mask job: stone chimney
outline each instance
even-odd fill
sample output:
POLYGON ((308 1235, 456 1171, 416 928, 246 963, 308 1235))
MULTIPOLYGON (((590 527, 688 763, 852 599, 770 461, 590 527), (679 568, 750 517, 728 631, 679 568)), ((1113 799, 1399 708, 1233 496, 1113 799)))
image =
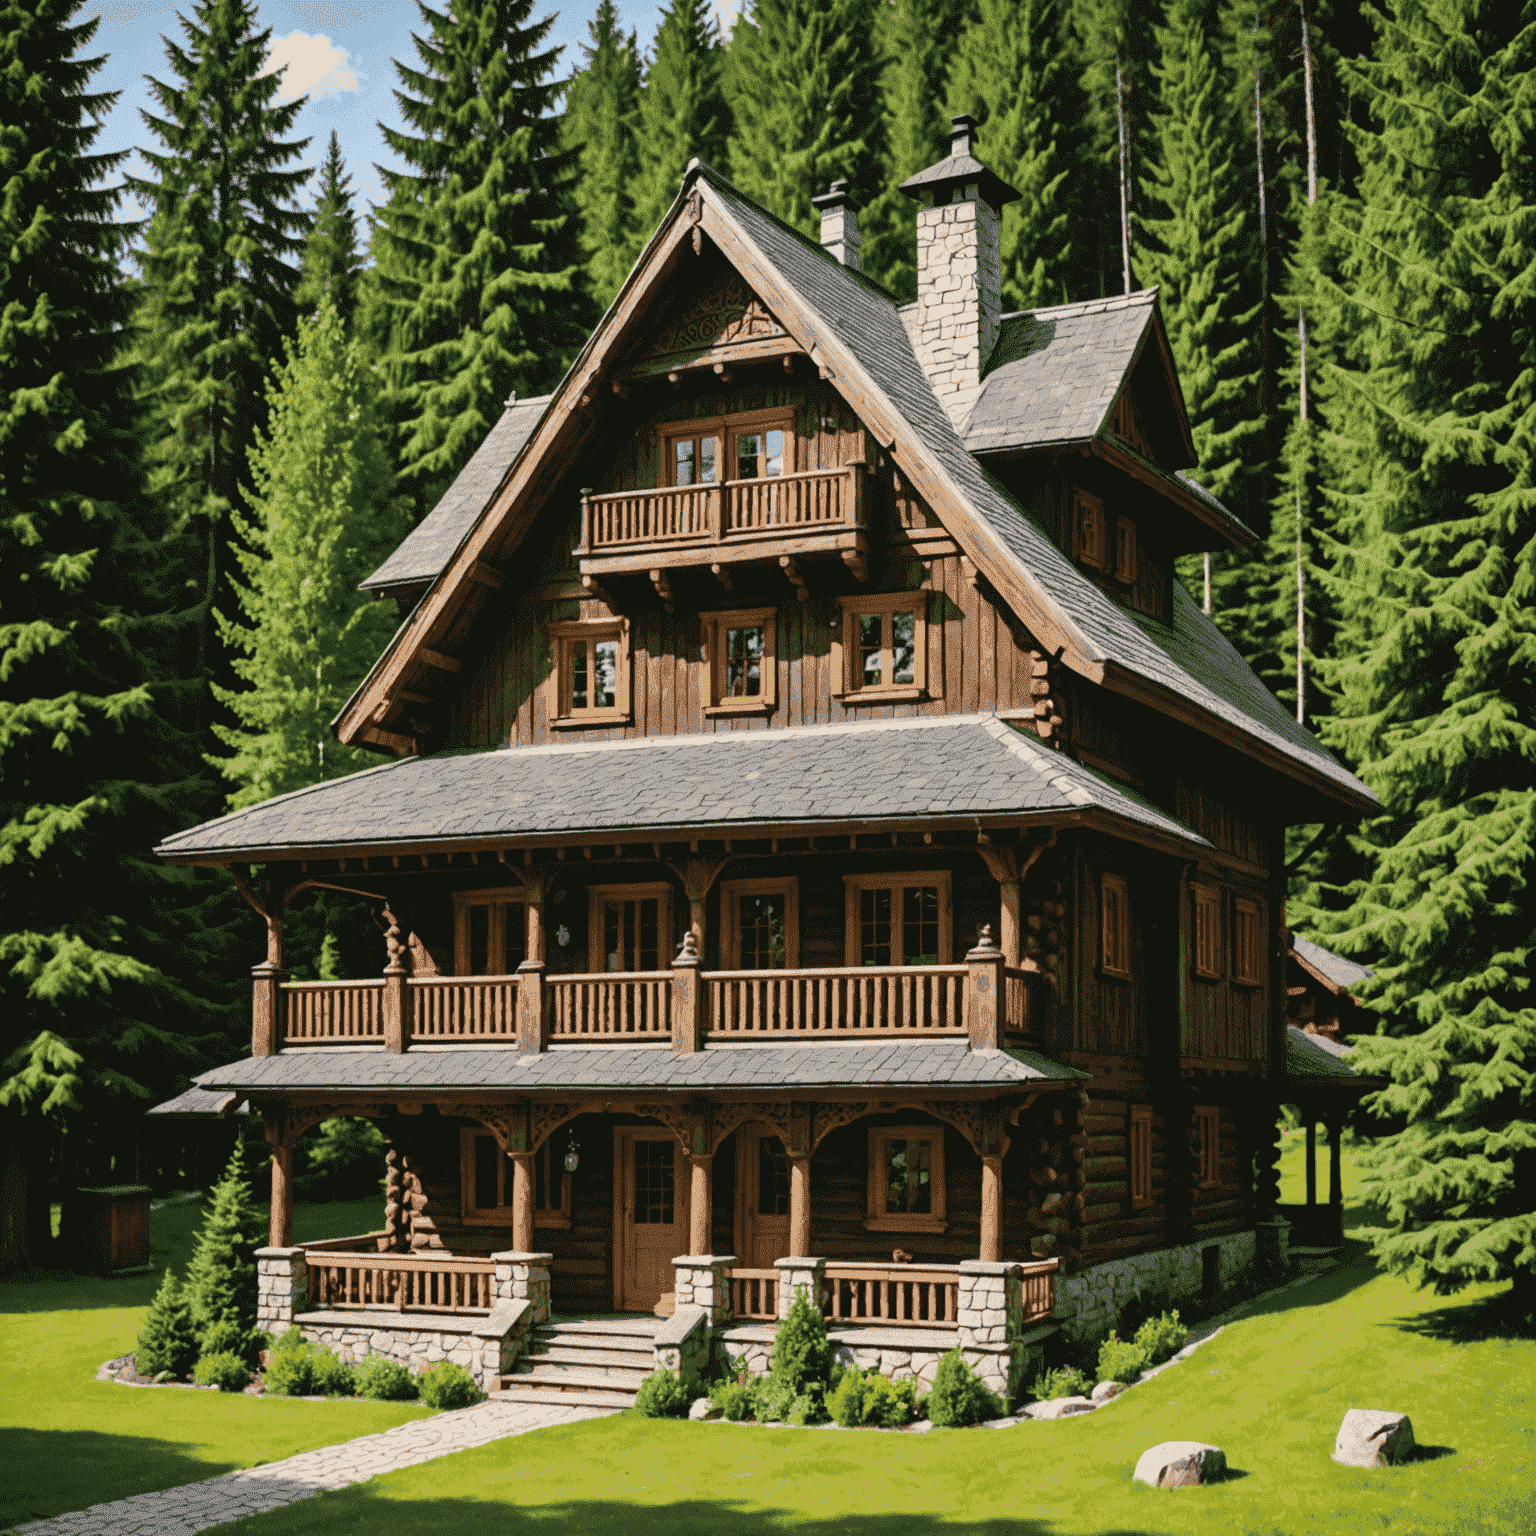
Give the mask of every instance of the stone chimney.
POLYGON ((905 313, 918 356, 939 399, 959 431, 980 392, 983 371, 997 341, 1001 314, 1000 222, 1002 206, 1021 196, 972 155, 977 128, 973 117, 953 116, 950 155, 902 183, 900 190, 919 204, 917 219, 917 304, 905 313))
POLYGON ((828 193, 812 199, 812 203, 820 212, 821 221, 820 244, 840 263, 856 271, 861 270, 861 239, 857 216, 845 179, 832 182, 828 193))

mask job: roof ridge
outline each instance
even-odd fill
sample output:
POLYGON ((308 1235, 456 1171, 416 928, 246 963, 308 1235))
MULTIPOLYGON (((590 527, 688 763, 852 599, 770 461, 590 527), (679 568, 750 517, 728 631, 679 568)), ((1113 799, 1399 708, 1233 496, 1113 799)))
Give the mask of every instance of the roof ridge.
POLYGON ((1115 295, 1006 312, 999 317, 1001 321, 1025 317, 1054 316, 1076 313, 1109 312, 1115 309, 1131 308, 1155 299, 1159 291, 1157 285, 1149 288, 1136 290, 1126 295, 1115 295))

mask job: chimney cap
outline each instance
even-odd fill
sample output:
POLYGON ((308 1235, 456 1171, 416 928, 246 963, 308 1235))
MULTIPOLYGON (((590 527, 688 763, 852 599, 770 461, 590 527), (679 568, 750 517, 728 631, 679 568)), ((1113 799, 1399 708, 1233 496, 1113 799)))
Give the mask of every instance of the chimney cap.
POLYGON ((831 181, 827 192, 811 199, 812 206, 821 210, 828 210, 843 207, 852 207, 855 199, 849 189, 849 182, 845 179, 831 181))
POLYGON ((921 201, 924 194, 932 192, 935 207, 949 203, 954 189, 970 183, 977 184, 980 197, 995 209, 1021 198, 1021 194, 973 155, 978 135, 975 118, 967 114, 957 114, 951 118, 951 147, 947 156, 904 181, 898 189, 915 201, 921 201))

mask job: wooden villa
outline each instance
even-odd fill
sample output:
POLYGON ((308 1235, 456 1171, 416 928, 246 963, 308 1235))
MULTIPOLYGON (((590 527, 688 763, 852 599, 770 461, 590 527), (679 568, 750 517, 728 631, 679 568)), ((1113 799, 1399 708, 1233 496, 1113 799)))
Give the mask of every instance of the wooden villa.
POLYGON ((401 606, 399 632, 334 723, 341 741, 378 748, 381 766, 224 816, 166 841, 166 861, 229 868, 268 923, 268 955, 255 971, 252 1055, 206 1073, 172 1110, 250 1102, 273 1144, 271 1248, 262 1253, 263 1314, 354 1350, 464 1359, 501 1391, 625 1402, 657 1358, 689 1368, 716 1334, 760 1360, 796 1288, 807 1289, 855 1358, 922 1375, 956 1342, 1006 1391, 1050 1328, 1102 1332, 1139 1291, 1198 1292, 1250 1264, 1272 1205, 1275 1107, 1298 1097, 1286 1050, 1285 826, 1370 812, 1372 795, 1274 700, 1173 576, 1179 553, 1253 546, 1254 534, 1186 474, 1196 456, 1155 293, 1001 314, 999 210, 1016 195, 974 156, 971 120, 956 118, 952 154, 903 185, 918 208, 919 300, 904 308, 860 272, 857 215, 840 185, 821 200, 821 244, 787 227, 698 162, 608 313, 552 396, 512 403, 442 501, 365 585, 401 606), (334 1115, 375 1116, 389 1137, 387 1200, 377 1232, 298 1248, 291 1244, 293 1143, 334 1115), (372 903, 386 932, 379 975, 297 983, 283 970, 284 905, 316 885, 372 903))

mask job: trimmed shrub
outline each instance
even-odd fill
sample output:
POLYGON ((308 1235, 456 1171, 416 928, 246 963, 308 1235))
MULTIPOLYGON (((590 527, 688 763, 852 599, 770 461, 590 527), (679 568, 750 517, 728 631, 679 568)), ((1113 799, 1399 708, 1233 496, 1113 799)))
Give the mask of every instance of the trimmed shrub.
POLYGON ((167 1269, 163 1281, 152 1302, 146 1323, 137 1340, 136 1367, 140 1374, 152 1377, 166 1370, 178 1379, 184 1378, 198 1358, 198 1346, 190 1308, 171 1270, 167 1269))
POLYGON ((834 1423, 846 1428, 862 1424, 863 1390, 863 1380, 861 1372, 849 1369, 842 1374, 836 1387, 827 1398, 827 1412, 834 1423))
POLYGON ((796 1427, 804 1427, 824 1422, 827 1417, 821 1389, 813 1386, 796 1397, 785 1414, 785 1422, 796 1427))
POLYGON ((1188 1343, 1189 1329, 1181 1323, 1178 1309, 1147 1320, 1135 1333, 1134 1342, 1146 1355, 1151 1365, 1158 1365, 1169 1359, 1188 1343))
POLYGON ((1113 1380, 1128 1385, 1136 1382, 1149 1363, 1147 1353, 1136 1342, 1120 1339, 1113 1330, 1101 1346, 1098 1359, 1097 1376, 1099 1381, 1113 1380))
POLYGON ((369 1355, 354 1368, 354 1384, 356 1393, 361 1396, 384 1401, 403 1401, 417 1398, 419 1391, 418 1383, 406 1366, 384 1355, 369 1355))
POLYGON ((776 1382, 770 1377, 755 1377, 749 1384, 752 1401, 752 1416, 760 1422, 773 1422, 785 1420, 798 1394, 784 1382, 776 1382))
POLYGON ((232 1350, 253 1364, 262 1339, 257 1327, 257 1266, 253 1251, 267 1241, 266 1223, 253 1204, 238 1148, 216 1188, 187 1269, 186 1293, 203 1354, 232 1350), (224 1325, 216 1337, 209 1334, 214 1325, 224 1325))
POLYGON ((840 1377, 837 1387, 827 1401, 827 1410, 834 1422, 846 1428, 864 1425, 899 1427, 912 1421, 917 1411, 917 1387, 912 1380, 896 1381, 875 1371, 864 1374, 857 1370, 848 1370, 840 1377))
POLYGON ((638 1390, 634 1406, 635 1411, 642 1416, 652 1418, 679 1416, 687 1412, 691 1401, 690 1395, 676 1374, 667 1368, 654 1370, 642 1383, 638 1390))
POLYGON ((770 1362, 769 1377, 789 1390, 792 1398, 806 1390, 809 1385, 826 1383, 832 1368, 832 1350, 827 1338, 825 1324, 819 1305, 813 1305, 804 1287, 797 1287, 795 1297, 785 1320, 779 1325, 770 1362))
POLYGON ((928 1417, 936 1427, 965 1427, 1002 1415, 1003 1406, 964 1360, 957 1345, 941 1359, 928 1400, 928 1417))
POLYGON ((276 1395, 297 1397, 312 1395, 317 1391, 314 1380, 314 1348, 301 1338, 298 1345, 292 1345, 286 1337, 270 1352, 264 1374, 264 1381, 267 1392, 276 1395))
POLYGON ((271 1347, 272 1353, 294 1350, 306 1350, 311 1346, 301 1328, 296 1325, 291 1326, 275 1340, 271 1347))
POLYGON ((446 1360, 438 1363, 422 1374, 420 1381, 420 1395, 423 1402, 435 1409, 448 1410, 466 1407, 481 1400, 484 1396, 472 1375, 462 1366, 446 1360))
POLYGON ((711 1401, 719 1407, 724 1418, 733 1422, 739 1422, 751 1416, 753 1405, 753 1393, 750 1385, 741 1381, 732 1381, 719 1385, 710 1395, 711 1401))
POLYGON ((1049 1401, 1057 1398, 1086 1395, 1090 1393, 1094 1384, 1077 1367, 1062 1365, 1041 1373, 1031 1384, 1029 1390, 1031 1396, 1037 1401, 1049 1401))
POLYGON ((331 1350, 325 1347, 315 1347, 312 1358, 312 1372, 313 1390, 326 1396, 345 1397, 354 1396, 356 1389, 356 1380, 353 1368, 344 1362, 331 1350))
POLYGON ((231 1352, 217 1352, 201 1356, 193 1371, 193 1380, 197 1385, 216 1386, 223 1392, 242 1392, 249 1382, 252 1374, 241 1357, 231 1352))

